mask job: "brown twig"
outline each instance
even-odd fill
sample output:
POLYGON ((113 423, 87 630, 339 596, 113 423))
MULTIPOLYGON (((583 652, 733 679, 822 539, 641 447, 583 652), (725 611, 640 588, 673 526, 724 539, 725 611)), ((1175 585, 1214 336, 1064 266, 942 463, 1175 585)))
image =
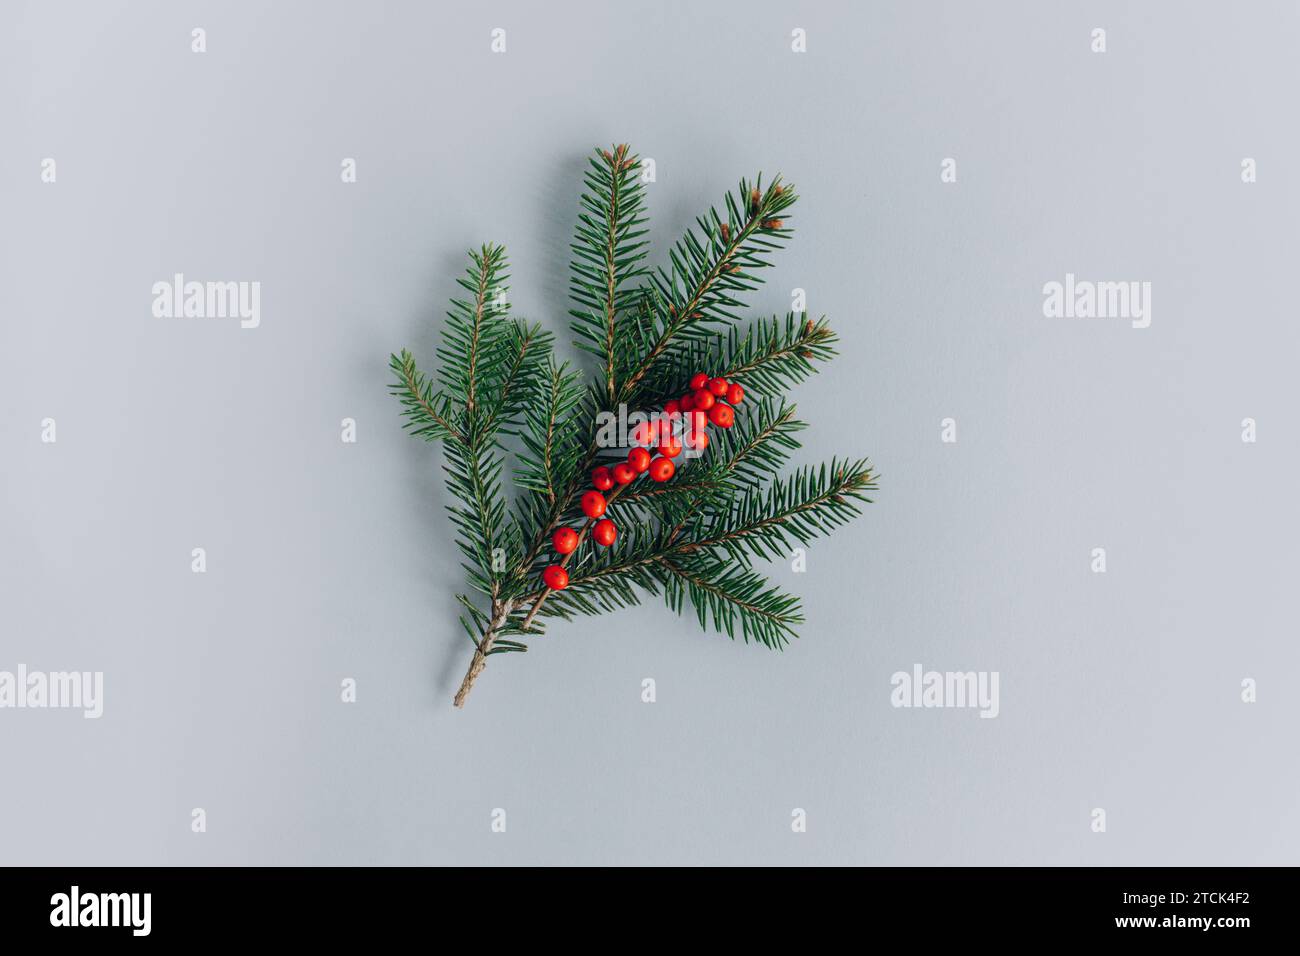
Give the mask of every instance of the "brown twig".
POLYGON ((492 649, 500 629, 505 623, 515 606, 514 601, 493 601, 493 616, 486 631, 480 640, 472 657, 470 665, 454 698, 454 705, 458 708, 463 708, 466 699, 475 682, 486 666, 486 658, 492 649))

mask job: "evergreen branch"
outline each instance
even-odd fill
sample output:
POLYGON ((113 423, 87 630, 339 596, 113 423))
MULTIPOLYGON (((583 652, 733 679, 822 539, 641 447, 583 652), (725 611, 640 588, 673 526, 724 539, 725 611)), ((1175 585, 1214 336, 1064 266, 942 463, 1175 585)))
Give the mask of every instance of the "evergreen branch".
POLYGON ((691 504, 726 491, 726 487, 714 469, 709 469, 701 463, 697 466, 692 466, 692 472, 699 468, 699 476, 692 475, 689 479, 661 484, 649 482, 638 482, 630 486, 619 498, 619 508, 657 509, 676 504, 691 504))
POLYGON ((487 391, 492 379, 497 378, 506 354, 501 347, 510 326, 497 304, 497 299, 505 294, 506 260, 504 247, 487 243, 477 251, 470 251, 471 265, 457 283, 472 294, 470 300, 452 299, 443 344, 436 350, 441 362, 439 373, 441 391, 463 404, 468 420, 478 412, 478 398, 487 391))
POLYGON ((787 479, 776 479, 768 489, 752 489, 727 510, 706 517, 698 535, 683 537, 678 533, 642 530, 635 542, 604 557, 595 555, 576 563, 576 571, 570 574, 569 588, 561 594, 631 572, 665 558, 707 553, 719 548, 746 565, 751 553, 764 558, 783 556, 773 545, 787 546, 791 539, 803 545, 861 512, 856 501, 871 502, 864 493, 877 487, 866 461, 842 462, 833 459, 828 465, 801 468, 787 479))
POLYGON ((669 606, 680 614, 685 598, 694 606, 699 624, 706 630, 711 622, 714 629, 725 633, 734 640, 736 623, 740 625, 743 640, 748 643, 751 637, 769 648, 780 649, 797 635, 794 628, 804 620, 798 599, 769 585, 766 579, 749 568, 730 566, 719 561, 664 556, 659 563, 672 574, 665 583, 665 597, 669 606))
POLYGON ((520 460, 514 475, 521 486, 546 497, 548 503, 554 505, 557 499, 556 489, 571 478, 566 465, 576 457, 581 439, 572 413, 582 398, 581 373, 568 371, 567 365, 557 366, 552 358, 547 366, 544 380, 536 400, 524 411, 524 426, 521 437, 526 454, 520 460))
POLYGON ((536 401, 541 384, 542 372, 546 368, 553 338, 551 334, 542 330, 540 325, 517 320, 511 323, 506 332, 505 355, 499 381, 492 381, 483 430, 486 435, 494 435, 499 427, 511 429, 519 425, 519 416, 536 401))
POLYGON ((742 333, 734 326, 705 338, 688 338, 669 351, 646 378, 646 391, 659 396, 675 396, 684 392, 690 376, 701 370, 742 384, 748 393, 772 395, 780 393, 800 383, 816 371, 815 363, 828 361, 835 356, 836 336, 825 319, 810 320, 805 313, 791 313, 784 318, 759 319, 742 333))
POLYGON ((404 428, 410 430, 412 434, 430 441, 452 439, 463 441, 463 437, 453 421, 454 414, 450 399, 440 393, 434 393, 432 386, 419 371, 410 352, 404 348, 399 355, 390 355, 390 367, 398 380, 390 386, 390 391, 397 396, 403 408, 404 428))
POLYGON ((449 493, 461 503, 446 506, 453 524, 460 533, 458 548, 473 563, 465 565, 471 583, 481 592, 495 596, 497 583, 503 570, 493 559, 493 550, 501 547, 507 554, 520 550, 513 536, 502 532, 505 516, 505 505, 501 490, 500 478, 503 466, 491 443, 471 434, 469 442, 447 441, 444 445, 447 462, 444 466, 449 493))
POLYGON ((674 546, 678 553, 691 553, 721 549, 738 561, 747 562, 750 556, 766 559, 785 557, 793 543, 805 546, 815 537, 828 533, 862 512, 857 502, 872 502, 864 493, 877 487, 866 461, 842 462, 832 459, 831 463, 800 468, 786 478, 773 480, 766 488, 752 487, 733 501, 730 508, 704 516, 699 527, 691 537, 674 546))
POLYGON ((611 150, 597 150, 585 179, 588 190, 580 199, 584 211, 579 214, 572 251, 570 290, 577 308, 570 310, 578 347, 600 357, 604 367, 605 401, 615 403, 619 353, 617 346, 618 315, 634 307, 641 294, 632 283, 645 273, 638 264, 645 258, 647 247, 642 186, 636 168, 637 159, 624 143, 611 150))
POLYGON ((779 177, 763 192, 760 177, 754 187, 742 178, 738 196, 729 192, 725 198, 727 213, 725 222, 714 207, 706 216, 697 219, 700 235, 689 229, 670 253, 671 268, 658 270, 652 278, 650 301, 656 305, 643 320, 650 324, 641 337, 649 343, 644 355, 633 366, 620 393, 624 400, 633 400, 644 393, 637 386, 683 333, 707 334, 710 325, 739 319, 734 310, 741 305, 734 294, 755 289, 759 281, 751 272, 770 266, 767 254, 782 247, 782 240, 789 232, 782 217, 798 198, 791 187, 781 185, 779 177))
POLYGON ((798 444, 799 422, 780 396, 834 355, 836 338, 825 321, 793 313, 737 328, 742 296, 758 287, 761 273, 789 235, 787 211, 798 198, 788 185, 744 180, 670 249, 664 267, 647 271, 646 215, 637 161, 627 146, 616 146, 590 159, 572 246, 570 323, 578 348, 597 357, 601 366, 593 383, 553 358, 552 337, 535 324, 507 318, 504 302, 507 261, 502 247, 488 244, 470 253, 471 265, 457 281, 467 295, 451 300, 434 384, 423 375, 407 350, 389 359, 406 429, 427 440, 443 440, 449 513, 470 586, 488 601, 459 594, 460 623, 476 646, 454 702, 459 708, 492 655, 527 652, 527 639, 542 632, 541 620, 615 611, 660 593, 679 614, 689 600, 701 625, 775 648, 784 647, 803 618, 797 598, 776 588, 750 565, 758 558, 775 558, 856 516, 875 484, 865 461, 838 461, 771 479, 798 444), (683 393, 690 378, 701 371, 743 385, 748 393, 732 427, 713 429, 705 455, 665 484, 644 479, 606 491, 606 513, 616 521, 617 537, 606 547, 589 546, 596 519, 583 516, 577 502, 589 485, 589 469, 602 458, 602 435, 590 434, 600 411, 651 409, 683 393), (506 436, 518 439, 520 451, 511 471, 523 492, 508 509, 502 485, 506 436), (576 528, 577 548, 558 556, 551 548, 551 533, 562 524, 576 528), (550 587, 538 586, 544 564, 550 587))
POLYGON ((569 620, 576 614, 597 615, 641 604, 641 594, 664 594, 669 607, 680 614, 685 598, 693 605, 702 628, 712 627, 734 639, 737 624, 746 643, 752 638, 770 648, 783 647, 802 620, 797 599, 769 586, 762 576, 745 567, 731 567, 705 554, 693 555, 671 546, 651 524, 630 527, 635 540, 622 554, 610 557, 594 556, 578 564, 565 591, 550 593, 541 615, 569 620))
POLYGON ((760 483, 784 464, 792 451, 801 447, 794 435, 807 427, 805 423, 795 418, 796 406, 765 399, 750 407, 749 414, 737 417, 733 429, 716 434, 706 454, 708 463, 720 469, 723 477, 748 485, 760 483))

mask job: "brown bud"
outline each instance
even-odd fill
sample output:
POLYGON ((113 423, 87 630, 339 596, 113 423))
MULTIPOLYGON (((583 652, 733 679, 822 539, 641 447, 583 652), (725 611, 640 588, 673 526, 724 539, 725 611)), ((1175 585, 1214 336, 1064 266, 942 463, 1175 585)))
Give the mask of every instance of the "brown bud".
POLYGON ((813 320, 809 319, 805 321, 804 332, 806 335, 812 333, 814 329, 814 325, 813 320))
POLYGON ((730 242, 730 232, 729 225, 725 223, 720 225, 720 233, 724 242, 730 242))
POLYGON ((761 224, 764 229, 777 230, 783 228, 783 221, 780 219, 765 219, 761 224))
POLYGON ((750 200, 752 209, 756 211, 761 202, 761 196, 759 191, 755 186, 751 193, 750 200))
POLYGON ((773 193, 778 196, 783 194, 784 191, 782 186, 778 184, 778 185, 773 186, 773 193))
POLYGON ((726 271, 729 273, 735 273, 740 271, 740 266, 734 263, 726 265, 726 271))
POLYGON ((800 354, 804 359, 810 360, 814 358, 814 354, 810 351, 806 350, 802 350, 800 354))
POLYGON ((602 149, 601 154, 607 162, 612 162, 613 158, 611 154, 608 150, 602 149))

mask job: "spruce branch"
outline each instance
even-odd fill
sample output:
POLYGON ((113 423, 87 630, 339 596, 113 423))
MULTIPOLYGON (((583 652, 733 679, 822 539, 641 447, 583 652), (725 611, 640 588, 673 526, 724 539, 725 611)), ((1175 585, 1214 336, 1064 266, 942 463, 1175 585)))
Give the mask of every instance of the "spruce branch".
POLYGON ((669 351, 646 378, 646 391, 656 395, 679 394, 690 376, 699 368, 716 369, 719 376, 740 382, 748 391, 764 395, 777 395, 799 384, 817 371, 817 363, 824 363, 835 357, 837 337, 824 318, 814 321, 805 314, 792 312, 783 317, 760 318, 743 331, 735 325, 709 336, 688 339, 669 351))
POLYGON ((441 393, 434 393, 432 386, 419 371, 410 352, 404 349, 399 354, 390 357, 390 365, 397 381, 389 388, 398 398, 403 407, 404 427, 415 435, 429 441, 450 439, 463 442, 463 437, 453 420, 455 414, 451 407, 451 399, 441 393))
POLYGON ((753 273, 771 265, 769 253, 782 247, 784 237, 790 234, 782 217, 798 196, 778 179, 762 192, 761 173, 753 187, 742 178, 738 192, 725 195, 726 219, 714 208, 697 220, 699 235, 690 229, 670 252, 670 268, 656 270, 651 283, 653 308, 647 314, 649 342, 643 357, 633 366, 621 393, 625 401, 640 397, 639 383, 684 333, 706 334, 716 323, 740 320, 735 310, 743 305, 734 295, 756 289, 761 280, 753 273))
POLYGON ((582 377, 580 372, 571 372, 566 364, 556 365, 552 358, 546 367, 543 380, 533 403, 524 411, 524 426, 521 437, 526 454, 519 458, 514 477, 520 486, 543 497, 548 504, 553 506, 557 499, 557 491, 573 478, 571 473, 582 439, 578 432, 579 426, 571 414, 582 399, 582 377))
POLYGON ((578 348, 598 356, 603 364, 605 400, 614 405, 620 354, 617 348, 619 316, 636 306, 642 294, 633 283, 645 273, 639 264, 647 254, 643 191, 637 167, 639 158, 632 156, 626 143, 610 150, 597 150, 585 179, 588 190, 580 199, 583 210, 579 215, 572 250, 570 290, 575 306, 570 312, 578 348))
POLYGON ((683 555, 672 555, 660 558, 660 564, 670 573, 665 578, 665 595, 670 608, 680 613, 686 598, 694 606, 701 628, 710 626, 734 639, 737 623, 746 643, 751 639, 778 650, 796 635, 795 627, 804 621, 798 599, 773 587, 760 575, 747 567, 730 565, 716 560, 695 558, 683 555))
POLYGON ((876 484, 866 460, 836 460, 775 477, 798 446, 799 421, 784 394, 835 355, 836 337, 824 320, 793 313, 742 325, 740 309, 790 235, 789 211, 798 197, 783 181, 743 180, 669 249, 665 265, 649 270, 645 204, 638 159, 625 144, 595 151, 588 164, 571 250, 569 317, 576 347, 598 361, 593 378, 555 359, 553 337, 539 326, 507 315, 505 248, 489 243, 471 252, 467 272, 456 280, 464 294, 451 300, 434 378, 427 377, 406 349, 391 357, 392 389, 402 407, 403 427, 424 440, 443 442, 449 515, 470 587, 456 598, 474 652, 453 703, 460 708, 493 655, 523 653, 549 620, 608 613, 659 595, 679 615, 689 602, 701 626, 777 649, 786 646, 804 617, 797 598, 775 587, 752 565, 833 530, 858 514, 876 484), (616 486, 605 476, 604 512, 581 503, 596 464, 628 466, 602 447, 595 428, 598 414, 656 409, 710 378, 719 379, 708 447, 698 459, 656 460, 656 483, 627 471, 616 486), (509 508, 503 475, 508 473, 517 492, 509 508))

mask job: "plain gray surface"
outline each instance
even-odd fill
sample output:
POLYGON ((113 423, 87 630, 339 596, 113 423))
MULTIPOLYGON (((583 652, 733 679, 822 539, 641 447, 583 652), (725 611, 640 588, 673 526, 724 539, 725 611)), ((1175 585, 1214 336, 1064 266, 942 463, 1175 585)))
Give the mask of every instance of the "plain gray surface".
POLYGON ((0 37, 0 158, 2 470, 0 668, 104 671, 104 714, 0 709, 0 862, 31 864, 435 863, 1296 864, 1300 838, 1295 752, 1297 444, 1297 7, 1293 4, 795 4, 31 3, 6 5, 0 37), (462 580, 444 511, 437 450, 403 435, 388 385, 387 354, 408 345, 427 367, 465 249, 488 239, 508 245, 517 310, 563 332, 568 241, 589 148, 626 139, 658 165, 648 196, 659 252, 742 175, 780 170, 800 188, 796 235, 751 311, 784 313, 797 286, 842 335, 842 358, 794 394, 810 428, 799 461, 866 453, 884 475, 878 501, 855 525, 811 548, 805 575, 778 564, 772 576, 805 597, 805 636, 782 655, 706 633, 659 605, 555 628, 525 656, 494 660, 462 713, 449 702, 469 655, 450 599, 462 580), (152 317, 150 286, 173 275, 261 282, 261 327, 152 317), (931 669, 999 671, 1001 714, 891 708, 889 676, 918 662, 931 669), (1152 282, 1153 324, 1044 318, 1041 288, 1066 276, 1152 282), (340 183, 342 158, 357 158, 359 182, 340 183), (358 420, 359 442, 340 442, 341 418, 358 420), (1090 572, 1092 548, 1107 548, 1108 573, 1090 572), (940 442, 942 418, 958 420, 958 443, 940 442), (492 28, 507 29, 507 53, 489 52, 492 28), (207 29, 207 53, 191 53, 191 28, 207 29), (190 572, 193 547, 207 549, 207 574, 190 572), (940 183, 943 158, 958 160, 958 182, 940 183), (1258 183, 1241 182, 1242 158, 1257 159, 1258 183), (641 703, 642 678, 657 680, 658 703, 641 703), (358 681, 358 703, 339 702, 345 677, 358 681), (790 52, 793 28, 807 30, 808 53, 790 52), (490 832, 492 809, 507 809, 507 833, 490 832), (1258 703, 1240 701, 1242 679, 1258 681, 1258 703), (1107 53, 1090 52, 1093 28, 1107 29, 1107 53), (192 808, 206 809, 207 833, 191 833, 192 808), (808 811, 807 833, 790 831, 794 807, 808 811), (1258 442, 1241 442, 1244 417, 1258 421, 1258 442), (40 441, 45 417, 57 420, 57 444, 40 441), (45 157, 57 160, 57 182, 40 181, 45 157))

